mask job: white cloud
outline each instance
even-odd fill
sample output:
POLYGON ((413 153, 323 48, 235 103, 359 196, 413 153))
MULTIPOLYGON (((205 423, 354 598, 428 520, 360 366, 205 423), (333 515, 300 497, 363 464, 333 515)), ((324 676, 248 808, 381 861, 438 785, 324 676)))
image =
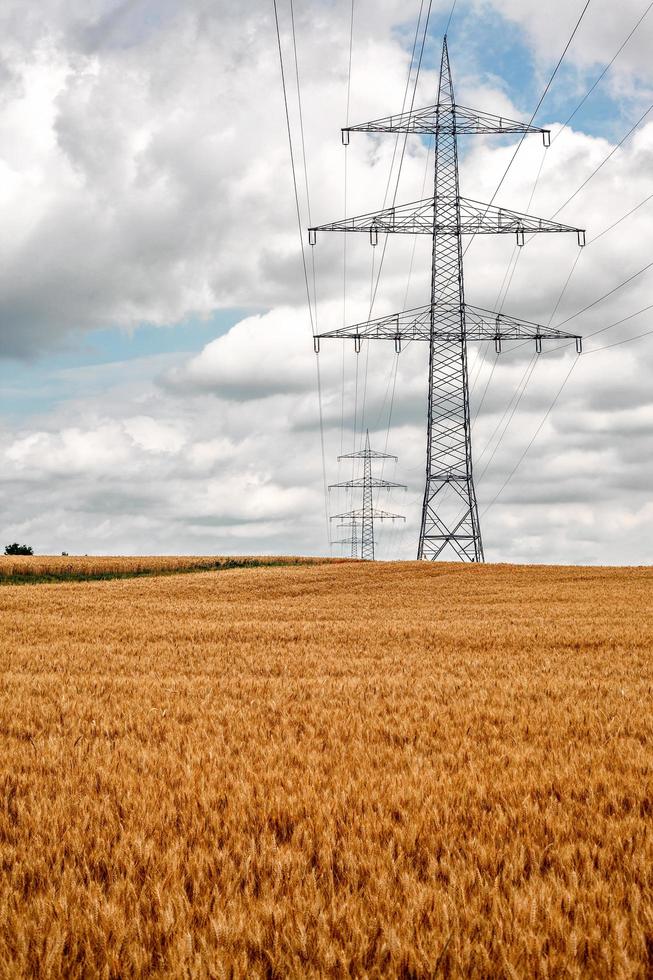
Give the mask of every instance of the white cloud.
MULTIPOLYGON (((491 8, 505 18, 521 26, 525 31, 539 58, 546 63, 555 64, 577 21, 582 9, 581 5, 571 5, 563 0, 550 0, 545 4, 535 0, 476 0, 477 10, 491 8)), ((600 10, 590 6, 570 47, 570 61, 577 67, 591 67, 608 63, 646 9, 647 4, 641 0, 621 0, 620 4, 602 4, 600 10)), ((637 75, 651 84, 653 77, 650 56, 650 40, 653 23, 651 12, 634 35, 615 64, 614 74, 623 82, 627 76, 637 75)))
MULTIPOLYGON (((0 436, 5 536, 29 539, 40 551, 325 551, 325 522, 315 368, 299 253, 271 11, 268 5, 143 3, 94 1, 81 7, 43 0, 40 11, 10 2, 0 15, 6 45, 0 54, 0 197, 4 217, 0 235, 0 334, 4 355, 37 356, 85 329, 170 323, 230 305, 256 311, 192 356, 68 371, 71 396, 48 416, 5 427, 0 436)), ((645 561, 652 532, 650 347, 639 345, 583 356, 527 458, 482 521, 488 557, 514 560, 645 561)), ((298 34, 313 220, 319 223, 343 217, 343 153, 338 136, 345 109, 348 3, 299 7, 298 34)), ((502 417, 531 357, 530 349, 502 353, 473 431, 481 512, 491 502, 537 428, 568 369, 568 355, 544 355, 497 449, 502 417)), ((320 356, 327 477, 332 483, 350 473, 335 457, 351 450, 353 423, 369 425, 376 446, 384 448, 395 361, 392 345, 378 344, 358 356, 335 341, 320 356)), ((408 494, 390 497, 387 508, 408 515, 408 525, 381 530, 381 555, 414 555, 424 470, 426 350, 413 345, 399 359, 388 450, 401 458, 384 475, 409 484, 408 494)), ((405 16, 405 4, 362 0, 357 9, 351 122, 398 110, 409 56, 396 30, 405 16)), ((587 227, 589 240, 650 193, 653 123, 622 148, 562 213, 561 220, 587 227)), ((583 253, 555 316, 558 323, 647 263, 653 236, 653 210, 646 206, 583 253)), ((504 312, 546 323, 578 251, 573 236, 541 236, 520 252, 504 312)), ((609 153, 613 143, 582 132, 566 131, 548 151, 530 211, 550 217, 609 153)), ((396 240, 389 243, 374 314, 427 302, 429 241, 396 240)), ((348 214, 359 214, 382 206, 393 149, 393 139, 355 136, 348 150, 348 214)), ((494 309, 514 241, 477 238, 466 257, 467 300, 494 309)), ((461 184, 465 196, 488 201, 515 148, 484 139, 464 145, 461 184)), ((320 330, 342 325, 342 237, 323 234, 315 250, 320 330)), ((558 55, 565 22, 536 3, 493 0, 493 8, 524 27, 542 66, 558 55)), ((572 53, 581 73, 610 56, 640 4, 628 2, 618 18, 588 17, 572 53)), ((478 107, 523 117, 519 92, 454 58, 459 98, 478 107)), ((367 318, 373 252, 364 236, 348 236, 346 320, 367 318)), ((651 281, 645 275, 566 328, 589 334, 648 304, 651 281)), ((524 210, 544 153, 535 136, 525 141, 497 202, 524 210)), ((634 92, 650 82, 640 37, 625 51, 613 84, 634 92)), ((410 140, 398 200, 422 197, 427 148, 410 140)), ((587 341, 586 350, 643 331, 649 322, 641 317, 587 341)), ((481 356, 473 397, 474 415, 494 361, 492 353, 481 356)), ((416 102, 432 102, 436 76, 425 70, 416 102)), ((332 509, 347 508, 347 497, 333 492, 332 509)), ((290 87, 294 133, 298 121, 290 87)))
POLYGON ((244 319, 226 334, 212 341, 198 354, 180 367, 171 370, 163 379, 163 384, 174 390, 195 393, 212 393, 221 398, 245 400, 312 390, 315 384, 310 322, 307 313, 289 308, 278 308, 268 313, 244 319))

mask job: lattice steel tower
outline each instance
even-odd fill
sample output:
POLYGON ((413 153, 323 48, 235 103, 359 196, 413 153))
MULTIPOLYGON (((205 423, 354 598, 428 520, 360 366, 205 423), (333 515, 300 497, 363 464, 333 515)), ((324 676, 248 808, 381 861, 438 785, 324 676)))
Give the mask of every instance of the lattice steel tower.
POLYGON ((352 526, 351 549, 351 557, 358 558, 359 542, 361 559, 375 560, 374 522, 378 520, 406 520, 403 516, 386 512, 375 508, 373 502, 373 488, 391 489, 395 488, 406 489, 404 485, 381 479, 372 476, 372 460, 381 459, 398 459, 394 456, 374 451, 370 448, 369 431, 366 431, 365 447, 359 451, 337 457, 339 461, 345 459, 363 459, 363 476, 352 480, 331 485, 328 489, 339 488, 360 489, 362 493, 362 507, 342 514, 333 515, 332 520, 346 521, 345 526, 352 526), (360 528, 360 539, 356 536, 360 528))
POLYGON ((356 519, 349 521, 344 521, 336 525, 340 528, 349 529, 349 535, 345 538, 330 541, 330 545, 339 545, 346 546, 349 550, 350 558, 358 558, 358 553, 360 544, 359 523, 356 519))
POLYGON ((429 342, 429 382, 427 428, 426 479, 417 558, 435 560, 445 553, 464 561, 480 562, 484 559, 472 467, 467 351, 470 341, 494 341, 498 354, 503 340, 534 339, 536 352, 541 352, 543 339, 572 339, 581 352, 581 337, 464 303, 462 235, 515 233, 518 246, 524 246, 526 234, 575 232, 580 246, 585 244, 585 230, 460 197, 459 188, 457 136, 473 134, 541 133, 546 147, 550 144, 550 131, 455 104, 446 35, 442 51, 437 105, 342 129, 343 144, 348 145, 350 131, 430 135, 434 137, 434 192, 432 198, 310 228, 309 243, 314 246, 318 230, 369 233, 372 246, 377 244, 379 233, 427 234, 432 237, 431 295, 429 305, 323 333, 315 337, 315 352, 319 353, 321 338, 353 338, 356 352, 360 352, 362 340, 382 339, 393 340, 398 353, 404 340, 420 340, 429 342))

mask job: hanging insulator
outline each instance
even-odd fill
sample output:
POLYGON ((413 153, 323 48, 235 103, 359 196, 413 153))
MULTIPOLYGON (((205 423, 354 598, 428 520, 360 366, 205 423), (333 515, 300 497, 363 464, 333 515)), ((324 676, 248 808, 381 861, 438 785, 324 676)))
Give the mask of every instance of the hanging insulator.
POLYGON ((308 237, 309 245, 314 246, 316 243, 316 229, 309 228, 308 233, 308 237))
POLYGON ((584 247, 586 243, 586 234, 584 229, 578 229, 577 232, 578 244, 580 247, 584 247))
POLYGON ((497 355, 501 353, 502 348, 501 343, 501 337, 496 335, 495 340, 495 350, 497 354, 497 355))
POLYGON ((535 339, 536 347, 536 352, 537 354, 541 353, 542 349, 542 340, 541 336, 537 335, 535 339))
POLYGON ((519 228, 516 233, 516 242, 517 246, 522 247, 525 245, 525 241, 524 230, 523 228, 519 228))
POLYGON ((375 247, 378 243, 378 230, 375 226, 370 229, 370 244, 375 247))
POLYGON ((320 339, 318 336, 314 336, 313 341, 314 350, 315 354, 319 354, 320 352, 320 339))
POLYGON ((551 135, 550 130, 543 130, 543 144, 545 148, 550 147, 551 143, 551 135))
POLYGON ((576 352, 579 356, 582 352, 582 337, 578 336, 575 338, 576 352))
POLYGON ((342 142, 343 146, 348 146, 349 144, 349 130, 343 128, 341 131, 342 142))
POLYGON ((402 346, 401 345, 401 336, 397 334, 394 338, 394 343, 395 351, 397 354, 401 353, 402 346))
POLYGON ((361 347, 361 339, 360 335, 355 335, 354 339, 355 347, 355 353, 360 353, 361 347))

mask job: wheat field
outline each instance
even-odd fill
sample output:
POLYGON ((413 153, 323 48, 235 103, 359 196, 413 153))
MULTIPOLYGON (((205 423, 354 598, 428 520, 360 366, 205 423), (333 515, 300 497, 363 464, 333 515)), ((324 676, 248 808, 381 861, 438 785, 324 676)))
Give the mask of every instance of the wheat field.
POLYGON ((232 569, 126 580, 0 586, 0 754, 0 977, 644 977, 653 974, 653 570, 356 563, 232 569))
POLYGON ((135 577, 199 571, 224 570, 241 567, 248 567, 322 564, 326 562, 340 562, 346 559, 332 559, 279 556, 145 556, 133 557, 111 556, 5 556, 0 556, 0 584, 27 583, 34 581, 77 581, 135 577))

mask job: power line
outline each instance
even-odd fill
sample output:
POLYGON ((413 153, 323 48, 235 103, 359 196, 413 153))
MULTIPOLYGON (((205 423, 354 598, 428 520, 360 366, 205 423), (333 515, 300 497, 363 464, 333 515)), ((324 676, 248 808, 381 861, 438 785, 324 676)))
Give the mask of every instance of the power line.
MULTIPOLYGON (((637 30, 653 6, 653 2, 650 2, 614 55, 607 65, 558 131, 552 141, 552 145, 558 137, 583 105, 612 66, 621 52, 637 30)), ((587 246, 591 244, 614 227, 653 197, 652 193, 642 202, 625 215, 587 243, 587 246)), ((501 308, 502 309, 522 250, 514 249, 517 253, 510 275, 510 279, 506 288, 503 298, 501 308)), ((554 311, 549 322, 550 323, 563 297, 575 268, 580 252, 579 252, 570 274, 557 301, 554 311)), ((528 212, 541 174, 546 156, 546 152, 544 152, 533 190, 528 204, 525 211, 528 212)), ((510 261, 509 263, 499 295, 500 297, 510 268, 510 261)), ((596 173, 601 168, 597 168, 596 173)), ((627 139, 627 135, 623 140, 627 139)))
MULTIPOLYGON (((395 360, 393 387, 385 439, 385 444, 386 452, 389 439, 389 435, 392 422, 399 358, 398 353, 395 360)), ((404 297, 403 308, 407 309, 408 297, 416 249, 417 237, 418 236, 414 235, 410 262, 404 297)), ((428 172, 430 157, 433 147, 432 141, 430 140, 426 155, 421 197, 424 196, 428 172)), ((382 476, 383 474, 383 468, 384 464, 382 464, 382 476)), ((408 347, 411 341, 405 346, 408 347)))
POLYGON ((637 30, 653 6, 653 1, 648 5, 616 52, 612 58, 563 124, 553 138, 552 143, 558 138, 590 96, 605 76, 612 66, 621 52, 637 30))
MULTIPOLYGON (((349 125, 353 44, 354 14, 355 0, 351 0, 349 50, 346 96, 346 125, 349 125)), ((341 355, 341 420, 340 443, 340 457, 344 452, 344 415, 345 393, 345 344, 343 340, 341 355)), ((342 317, 343 329, 346 325, 346 298, 347 276, 347 236, 343 236, 343 286, 342 317)), ((345 147, 344 162, 344 213, 347 214, 348 190, 348 158, 347 147, 345 147)), ((341 462, 339 458, 338 463, 339 483, 341 462)))
POLYGON ((303 241, 302 224, 293 145, 284 66, 277 6, 277 0, 273 0, 277 41, 278 47, 286 123, 291 164, 292 177, 298 226, 300 237, 300 245, 305 284, 312 332, 315 336, 315 327, 313 318, 312 305, 307 266, 303 241))
POLYGON ((534 354, 528 363, 502 416, 487 441, 476 462, 477 467, 489 448, 497 432, 501 429, 500 434, 491 454, 478 478, 479 482, 481 482, 495 455, 501 443, 524 394, 538 361, 538 356, 534 354), (507 421, 503 424, 508 414, 507 421))
MULTIPOLYGON (((372 252, 369 315, 371 317, 377 291, 383 267, 388 241, 388 236, 385 237, 375 286, 374 281, 375 250, 372 252)), ((405 108, 408 95, 415 54, 423 12, 424 0, 421 0, 415 32, 404 93, 402 101, 402 113, 405 108)), ((392 174, 400 139, 399 133, 395 140, 383 201, 383 205, 385 208, 392 179, 392 174)), ((363 385, 363 405, 361 413, 361 440, 364 421, 369 357, 369 347, 366 352, 365 371, 363 385)), ((406 134, 402 147, 394 193, 393 204, 396 199, 407 139, 406 134)), ((357 403, 354 415, 354 451, 356 447, 357 423, 357 403)), ((356 389, 356 399, 358 391, 358 375, 359 363, 357 358, 356 365, 357 384, 356 389)), ((419 73, 418 69, 413 94, 413 103, 419 73)), ((424 46, 422 42, 422 52, 424 46)))
MULTIPOLYGON (((521 256, 522 248, 516 245, 507 267, 497 299, 498 313, 502 313, 513 280, 517 265, 521 256)), ((485 400, 496 367, 498 363, 498 354, 492 365, 491 371, 475 413, 472 423, 472 432, 485 400)), ((470 395, 474 392, 480 376, 484 359, 490 347, 490 342, 486 342, 482 351, 478 350, 476 356, 479 363, 479 367, 470 387, 470 395)), ((529 212, 542 171, 546 154, 545 147, 525 211, 529 212)), ((552 316, 549 321, 550 326, 552 316)))
MULTIPOLYGON (((502 313, 513 280, 517 265, 521 256, 522 248, 515 246, 504 277, 497 299, 498 313, 502 313)), ((499 358, 498 353, 492 365, 491 371, 475 413, 472 423, 472 433, 486 398, 490 383, 494 374, 499 358)), ((546 154, 546 148, 544 148, 539 166, 525 211, 529 212, 542 172, 546 154)), ((471 385, 470 394, 474 392, 481 373, 482 363, 490 347, 490 342, 486 342, 482 353, 478 350, 476 356, 480 363, 475 377, 471 385)), ((548 322, 550 327, 553 313, 548 322)))
POLYGON ((578 317, 602 302, 609 297, 637 278, 653 266, 653 261, 652 261, 594 301, 557 324, 556 325, 556 330, 570 321, 578 317))
MULTIPOLYGON (((536 106, 531 116, 527 126, 531 126, 553 82, 571 44, 578 30, 588 8, 592 0, 586 0, 583 8, 572 32, 536 106)), ((487 206, 488 211, 493 203, 528 133, 524 132, 521 137, 495 190, 490 201, 487 206)), ((474 239, 476 235, 472 235, 465 249, 466 253, 474 239)))
MULTIPOLYGON (((559 213, 593 178, 616 151, 627 139, 637 127, 642 120, 653 108, 653 103, 638 121, 628 132, 601 163, 565 203, 552 216, 554 219, 559 213)), ((589 241, 585 247, 588 247, 612 230, 637 211, 649 201, 653 198, 653 194, 650 194, 640 202, 589 241)), ((570 272, 555 305, 554 310, 549 321, 550 324, 568 287, 582 252, 578 251, 570 272)), ((583 310, 569 318, 557 326, 564 324, 586 310, 583 310)), ((532 236, 526 240, 525 245, 529 244, 535 236, 532 236)), ((515 266, 519 257, 518 255, 515 261, 515 266)), ((597 303, 601 301, 597 299, 597 303)))
MULTIPOLYGON (((589 350, 587 353, 590 354, 610 349, 630 343, 648 336, 653 335, 653 329, 652 329, 635 336, 621 340, 611 344, 589 350)), ((645 310, 640 310, 637 314, 633 314, 633 316, 641 314, 645 310)), ((644 309, 651 309, 653 306, 650 306, 644 309)))
POLYGON ((454 0, 450 12, 445 29, 444 34, 445 38, 448 34, 451 23, 457 4, 457 0, 454 0))
MULTIPOLYGON (((543 102, 559 69, 590 4, 591 0, 587 0, 554 70, 534 111, 529 121, 529 126, 532 124, 543 102)), ((493 203, 528 133, 524 133, 519 141, 507 166, 498 184, 488 205, 488 210, 493 203)), ((490 462, 497 450, 509 425, 517 406, 521 400, 531 375, 528 373, 524 387, 519 394, 515 407, 493 451, 490 461, 486 465, 483 471, 484 474, 490 462)), ((514 262, 502 301, 501 310, 505 302, 520 255, 518 253, 514 262)), ((554 308, 554 313, 557 308, 567 288, 575 267, 575 263, 565 283, 562 291, 554 308)), ((543 156, 537 176, 534 185, 528 207, 530 207, 542 170, 544 163, 544 156, 543 156)), ((488 388, 487 384, 476 413, 475 420, 478 416, 485 398, 488 388)), ((464 251, 465 255, 475 236, 473 234, 464 251)), ((490 381, 496 364, 496 359, 490 377, 490 381)), ((553 317, 553 313, 548 323, 550 324, 553 317)), ((504 283, 506 277, 504 274, 504 283)), ((510 268, 510 262, 508 268, 510 268)))
MULTIPOLYGON (((517 463, 498 491, 483 512, 483 517, 505 489, 528 453, 552 411, 578 362, 578 358, 575 358, 557 393, 526 447, 517 463)), ((587 351, 585 355, 612 349, 644 338, 653 335, 653 328, 634 336, 597 348, 587 351)), ((586 336, 594 336, 635 317, 653 308, 653 303, 628 316, 586 336)), ((487 463, 481 477, 487 468, 487 463)))
POLYGON ((645 199, 641 201, 634 207, 602 231, 587 242, 587 246, 594 244, 598 240, 613 229, 637 211, 644 205, 653 198, 653 193, 650 193, 645 199))
MULTIPOLYGON (((618 320, 591 333, 584 335, 586 339, 596 336, 610 329, 612 329, 616 326, 635 318, 643 313, 653 309, 653 304, 649 304, 643 308, 618 320)), ((593 353, 592 349, 586 353, 593 353)))
POLYGON ((528 453, 556 404, 575 367, 578 362, 578 358, 575 358, 570 368, 553 400, 519 459, 502 485, 490 502, 483 511, 482 516, 485 516, 508 485, 528 453))
MULTIPOLYGON (((424 27, 419 57, 416 69, 412 95, 409 112, 413 110, 424 51, 432 5, 432 0, 429 0, 424 27)), ((388 243, 388 235, 386 235, 384 242, 375 285, 371 294, 369 316, 371 318, 381 276, 388 243)), ((421 0, 420 9, 413 46, 402 110, 405 108, 405 101, 410 83, 410 79, 422 13, 424 0, 421 0)), ((409 133, 405 133, 399 163, 392 201, 392 207, 396 201, 409 133)), ((364 421, 368 373, 369 345, 367 350, 363 391, 363 400, 361 416, 361 439, 364 421)), ((387 199, 387 193, 390 183, 392 168, 392 162, 384 199, 384 207, 387 199)), ((399 139, 399 135, 395 143, 395 151, 399 139)))
POLYGON ((556 211, 551 217, 555 218, 585 187, 598 173, 637 128, 644 119, 653 109, 653 102, 640 117, 637 121, 619 142, 601 162, 595 169, 567 200, 556 211))
MULTIPOLYGON (((413 110, 416 93, 421 67, 433 0, 429 0, 421 46, 415 77, 409 112, 413 110)), ((370 305, 369 318, 371 318, 385 257, 388 241, 388 236, 386 234, 382 251, 377 278, 370 305)), ((406 147, 409 134, 405 132, 392 201, 393 207, 396 201, 406 147)), ((419 29, 419 18, 418 21, 415 39, 405 94, 407 94, 414 55, 419 29)), ((390 175, 383 205, 385 207, 390 180, 390 175)), ((422 10, 424 0, 421 1, 420 8, 420 18, 422 10)), ((399 143, 399 133, 395 144, 395 148, 399 143)), ((402 113, 405 107, 405 95, 402 107, 402 113)))
MULTIPOLYGON (((601 297, 577 313, 556 325, 556 329, 595 306, 641 274, 653 265, 652 261, 648 266, 636 273, 601 297)), ((585 334, 585 339, 596 335, 642 313, 653 307, 653 303, 651 306, 646 307, 636 313, 622 319, 606 327, 601 328, 593 333, 585 334)), ((501 434, 495 446, 490 459, 480 475, 479 480, 481 480, 504 437, 514 414, 514 409, 508 421, 501 434)), ((577 263, 580 252, 579 252, 570 272, 554 309, 554 314, 568 285, 577 263)), ((550 354, 554 352, 568 346, 568 344, 560 344, 550 350, 550 354)), ((493 432, 481 455, 480 459, 487 449, 495 433, 493 432)), ((596 348, 593 350, 602 350, 614 346, 618 346, 620 342, 601 348, 596 348)), ((519 402, 524 393, 525 386, 519 397, 519 402)), ((549 326, 554 315, 549 318, 549 326)), ((531 375, 529 375, 526 383, 527 385, 531 375)), ((646 333, 639 336, 646 336, 646 333)), ((586 353, 591 353, 591 350, 586 353)))
MULTIPOLYGON (((291 164, 292 176, 303 269, 312 334, 315 336, 316 328, 311 307, 311 295, 303 239, 302 224, 293 145, 282 47, 277 5, 277 0, 273 0, 276 33, 287 131, 291 164)), ((320 368, 318 358, 315 358, 317 383, 323 480, 327 541, 331 540, 328 509, 328 496, 324 439, 324 426, 320 368)), ((293 43, 296 51, 295 39, 293 30, 293 43)))
MULTIPOLYGON (((619 47, 599 76, 585 94, 571 114, 567 118, 553 138, 550 145, 552 145, 569 124, 576 114, 585 103, 597 86, 606 75, 625 47, 637 30, 642 22, 653 6, 653 1, 647 5, 645 12, 639 18, 619 47)), ((540 178, 546 157, 546 150, 542 156, 542 160, 540 164, 540 168, 535 179, 535 184, 531 193, 530 199, 526 207, 528 213, 535 193, 535 189, 540 178)), ((502 310, 508 293, 521 251, 516 249, 517 253, 510 275, 510 280, 506 288, 501 308, 502 310)), ((510 268, 510 261, 499 293, 500 297, 510 268)), ((587 243, 589 245, 602 235, 597 235, 587 243)), ((562 293, 556 305, 556 309, 562 298, 562 293)), ((650 200, 653 195, 652 193, 646 200, 650 200)), ((614 227, 619 223, 618 221, 610 227, 614 227)), ((643 201, 638 207, 647 202, 643 201)), ((566 283, 563 292, 564 292, 568 283, 566 283)), ((634 212, 638 208, 633 208, 634 212)), ((605 234, 605 231, 600 233, 605 234)), ((628 138, 625 136, 624 140, 628 138)), ((624 219, 621 217, 620 221, 624 219)))

